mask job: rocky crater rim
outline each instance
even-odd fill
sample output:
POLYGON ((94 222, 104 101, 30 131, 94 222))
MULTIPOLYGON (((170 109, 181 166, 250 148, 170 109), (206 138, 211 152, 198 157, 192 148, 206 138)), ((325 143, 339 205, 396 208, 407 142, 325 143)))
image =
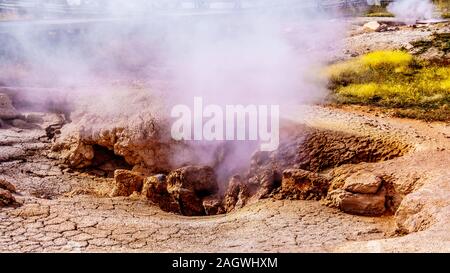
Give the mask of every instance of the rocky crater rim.
POLYGON ((282 126, 279 149, 272 152, 254 152, 245 163, 246 167, 237 171, 229 170, 223 175, 223 165, 232 160, 237 148, 226 143, 213 146, 211 164, 201 164, 193 157, 181 164, 174 164, 171 156, 179 152, 196 154, 195 148, 180 142, 165 142, 156 138, 144 139, 137 139, 132 136, 127 128, 118 128, 101 131, 84 139, 82 134, 72 135, 68 138, 59 140, 54 146, 52 154, 64 162, 69 168, 103 177, 113 178, 111 189, 107 195, 112 196, 138 197, 147 199, 165 211, 190 216, 200 216, 221 214, 233 211, 264 198, 308 200, 321 200, 324 204, 338 208, 347 213, 375 216, 395 213, 395 207, 391 207, 386 200, 390 192, 386 190, 388 182, 381 176, 362 171, 346 178, 345 183, 335 181, 343 178, 339 170, 356 166, 391 160, 404 155, 409 152, 412 146, 390 136, 360 135, 337 131, 314 128, 299 124, 287 123, 282 126))

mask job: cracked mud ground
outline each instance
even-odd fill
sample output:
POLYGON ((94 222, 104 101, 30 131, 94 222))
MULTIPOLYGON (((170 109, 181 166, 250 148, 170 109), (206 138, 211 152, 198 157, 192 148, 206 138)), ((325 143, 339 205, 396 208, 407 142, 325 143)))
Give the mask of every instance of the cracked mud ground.
POLYGON ((202 217, 183 217, 162 213, 159 209, 144 202, 122 199, 96 198, 85 196, 79 196, 75 198, 64 198, 53 200, 28 199, 21 209, 3 211, 0 215, 2 234, 0 247, 4 251, 144 251, 161 252, 174 251, 178 252, 201 251, 315 251, 324 251, 339 243, 358 238, 382 238, 385 220, 347 215, 330 208, 322 207, 319 203, 312 201, 295 202, 291 201, 265 201, 226 216, 202 217))
POLYGON ((397 216, 367 217, 346 214, 334 208, 329 208, 316 201, 282 200, 266 199, 225 215, 201 217, 187 217, 163 212, 155 205, 138 197, 100 197, 111 188, 112 179, 99 177, 66 169, 46 157, 50 143, 45 142, 45 131, 38 129, 28 130, 6 129, 0 130, 0 177, 13 182, 17 189, 16 199, 23 204, 17 208, 0 208, 0 252, 200 252, 277 252, 352 251, 450 251, 448 194, 449 174, 447 168, 450 158, 448 153, 450 132, 448 125, 430 125, 420 122, 391 120, 360 113, 317 107, 305 107, 296 115, 312 126, 357 132, 386 133, 400 135, 415 144, 417 151, 408 156, 384 162, 371 164, 371 168, 382 168, 395 174, 401 169, 413 168, 419 177, 413 179, 421 181, 417 191, 410 194, 421 198, 420 192, 435 192, 428 202, 433 202, 434 217, 429 219, 419 213, 419 217, 410 221, 427 222, 417 230, 403 236, 395 233, 397 216), (439 195, 433 186, 440 187, 439 195), (426 181, 437 181, 433 185, 426 181))

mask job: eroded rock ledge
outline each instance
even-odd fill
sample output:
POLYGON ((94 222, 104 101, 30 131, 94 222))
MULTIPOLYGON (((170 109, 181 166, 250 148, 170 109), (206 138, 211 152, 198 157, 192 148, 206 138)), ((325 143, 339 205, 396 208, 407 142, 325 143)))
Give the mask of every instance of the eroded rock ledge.
MULTIPOLYGON (((398 199, 395 203, 389 202, 396 194, 387 190, 389 183, 385 178, 369 171, 353 169, 359 163, 373 163, 387 160, 404 155, 410 147, 400 141, 352 135, 335 131, 320 130, 298 125, 297 128, 288 127, 283 129, 282 142, 279 149, 273 152, 257 152, 253 154, 249 168, 245 171, 238 173, 230 173, 228 181, 221 181, 217 178, 214 167, 199 164, 180 166, 168 171, 164 168, 156 168, 163 171, 153 173, 144 160, 138 163, 139 168, 131 166, 129 170, 117 168, 114 172, 115 184, 111 196, 127 196, 136 195, 146 198, 160 206, 162 210, 191 216, 220 214, 232 211, 265 198, 308 200, 322 200, 323 204, 337 208, 348 213, 364 215, 379 215, 395 212, 398 205, 398 199)), ((215 161, 219 167, 221 162, 218 157, 215 161)), ((72 150, 75 154, 80 150, 72 150)))

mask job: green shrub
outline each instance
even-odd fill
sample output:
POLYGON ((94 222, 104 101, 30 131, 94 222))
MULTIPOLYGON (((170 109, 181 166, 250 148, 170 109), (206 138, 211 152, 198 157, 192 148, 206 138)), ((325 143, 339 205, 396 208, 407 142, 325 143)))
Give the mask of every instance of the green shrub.
MULTIPOLYGON (((376 51, 355 59, 329 66, 326 71, 333 93, 333 97, 336 102, 382 106, 382 107, 407 108, 415 109, 422 113, 426 113, 425 109, 432 111, 443 108, 447 109, 450 102, 450 67, 416 61, 413 56, 408 53, 400 51, 376 51)), ((409 117, 416 110, 407 111, 409 117)), ((440 110, 440 113, 448 113, 448 110, 444 111, 440 110)), ((438 115, 442 119, 442 114, 438 115)))

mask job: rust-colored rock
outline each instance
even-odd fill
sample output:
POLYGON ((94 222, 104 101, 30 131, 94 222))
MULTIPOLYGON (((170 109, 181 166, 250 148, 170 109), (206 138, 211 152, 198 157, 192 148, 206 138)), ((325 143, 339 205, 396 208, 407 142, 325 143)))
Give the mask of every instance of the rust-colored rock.
POLYGON ((310 199, 318 200, 325 196, 327 192, 329 183, 327 179, 323 176, 315 173, 300 169, 288 169, 283 172, 283 176, 282 178, 280 195, 284 198, 296 199, 305 200, 312 200, 310 199))
POLYGON ((145 178, 143 183, 142 194, 147 198, 157 205, 164 211, 169 212, 180 213, 180 207, 177 201, 173 197, 173 196, 168 193, 167 188, 167 183, 166 176, 162 174, 157 174, 159 175, 155 175, 145 178))
POLYGON ((204 197, 215 194, 218 191, 218 187, 214 171, 211 167, 205 166, 189 166, 180 168, 170 173, 167 178, 167 192, 176 199, 180 206, 181 214, 191 216, 198 215, 205 215, 206 213, 202 201, 204 197))
POLYGON ((229 212, 236 208, 241 208, 245 205, 248 198, 250 194, 248 186, 244 183, 240 176, 236 175, 231 178, 228 185, 227 190, 224 196, 223 203, 224 211, 229 212))
POLYGON ((373 194, 377 193, 380 188, 382 184, 382 179, 374 174, 367 172, 362 171, 352 175, 345 180, 344 190, 354 193, 373 194))
POLYGON ((181 188, 195 191, 196 192, 201 192, 203 191, 211 193, 215 193, 218 189, 218 187, 214 171, 211 167, 207 166, 186 166, 171 172, 168 177, 168 187, 173 188, 181 188))
POLYGON ((352 214, 374 216, 383 214, 386 210, 385 205, 386 196, 386 192, 384 188, 381 188, 378 193, 374 194, 357 194, 353 193, 340 189, 335 190, 330 192, 327 198, 331 203, 330 204, 338 208, 344 212, 352 214))
POLYGON ((141 192, 144 179, 144 176, 139 173, 126 170, 119 169, 114 172, 115 185, 112 191, 111 196, 128 196, 135 192, 141 192))
POLYGON ((65 139, 65 142, 55 144, 52 148, 53 152, 59 156, 56 156, 64 160, 64 162, 73 168, 83 168, 91 165, 92 161, 94 157, 94 150, 92 146, 87 144, 79 139, 77 135, 76 135, 69 138, 65 139))
POLYGON ((256 172, 253 176, 248 179, 247 184, 250 196, 251 194, 256 199, 261 199, 269 197, 273 190, 280 185, 281 177, 280 173, 275 169, 269 166, 265 168, 262 168, 256 172))
POLYGON ((159 175, 155 175, 148 177, 145 178, 143 183, 142 194, 148 198, 150 198, 155 194, 161 194, 167 191, 167 187, 166 176, 162 174, 157 174, 159 175))
POLYGON ((159 206, 163 211, 178 213, 191 216, 198 215, 213 215, 223 213, 222 202, 220 196, 216 194, 218 187, 214 173, 211 167, 195 166, 188 166, 171 172, 167 177, 161 174, 152 176, 145 178, 142 190, 142 194, 147 198, 159 206))

